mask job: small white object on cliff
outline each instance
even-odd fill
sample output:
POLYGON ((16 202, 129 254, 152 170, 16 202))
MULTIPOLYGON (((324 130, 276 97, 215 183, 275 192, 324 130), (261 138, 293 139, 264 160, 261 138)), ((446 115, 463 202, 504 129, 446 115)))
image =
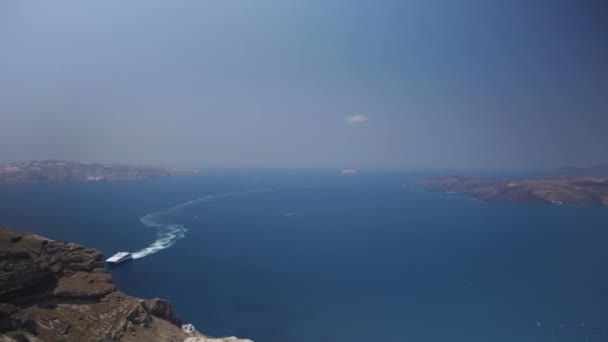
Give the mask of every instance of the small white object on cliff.
POLYGON ((249 339, 241 339, 234 337, 218 338, 196 337, 189 337, 184 340, 184 342, 255 342, 249 339))
POLYGON ((349 175, 353 175, 358 173, 358 170, 356 169, 345 169, 341 171, 342 174, 349 175))
POLYGON ((181 326, 183 332, 189 334, 195 332, 195 327, 191 324, 185 324, 181 326))

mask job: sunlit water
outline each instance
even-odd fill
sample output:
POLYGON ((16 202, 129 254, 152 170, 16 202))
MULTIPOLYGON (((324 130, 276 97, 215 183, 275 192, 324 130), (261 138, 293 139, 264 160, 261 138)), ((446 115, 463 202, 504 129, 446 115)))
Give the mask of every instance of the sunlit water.
POLYGON ((136 260, 110 269, 120 290, 135 296, 168 298, 176 307, 180 316, 211 336, 236 335, 260 341, 448 341, 608 341, 608 212, 606 208, 488 203, 453 194, 429 193, 407 186, 417 175, 394 173, 365 173, 348 177, 335 172, 217 172, 199 177, 96 183, 1 186, 0 221, 59 240, 70 240, 103 250, 107 256, 122 250, 136 252, 136 260))

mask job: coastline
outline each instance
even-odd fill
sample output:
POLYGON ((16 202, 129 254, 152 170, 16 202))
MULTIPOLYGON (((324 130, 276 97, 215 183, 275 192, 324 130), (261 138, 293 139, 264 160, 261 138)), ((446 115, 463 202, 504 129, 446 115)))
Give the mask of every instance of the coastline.
POLYGON ((465 194, 486 201, 526 203, 540 203, 551 204, 608 206, 608 178, 596 178, 590 177, 546 179, 501 180, 497 181, 478 178, 454 176, 437 177, 421 181, 417 183, 430 191, 465 194))
POLYGON ((99 251, 68 242, 60 242, 0 225, 0 314, 0 336, 13 339, 22 337, 32 341, 83 341, 88 340, 131 341, 135 342, 157 340, 176 342, 253 342, 235 337, 210 338, 198 332, 186 333, 181 328, 182 322, 169 302, 158 298, 146 300, 126 295, 117 289, 110 274, 104 268, 103 254, 99 251))

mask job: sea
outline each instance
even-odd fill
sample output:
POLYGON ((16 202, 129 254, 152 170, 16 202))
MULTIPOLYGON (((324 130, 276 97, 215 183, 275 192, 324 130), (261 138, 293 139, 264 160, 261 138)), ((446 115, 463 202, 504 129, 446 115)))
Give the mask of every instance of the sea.
POLYGON ((71 241, 102 250, 107 257, 119 251, 134 252, 135 260, 110 268, 118 289, 132 296, 169 299, 185 322, 209 336, 239 336, 259 342, 359 341, 468 342, 521 342, 608 341, 608 208, 485 202, 464 195, 428 192, 415 185, 415 181, 431 175, 423 172, 364 170, 355 175, 344 175, 337 170, 209 170, 198 176, 126 181, 8 185, 0 186, 0 222, 57 240, 71 241))

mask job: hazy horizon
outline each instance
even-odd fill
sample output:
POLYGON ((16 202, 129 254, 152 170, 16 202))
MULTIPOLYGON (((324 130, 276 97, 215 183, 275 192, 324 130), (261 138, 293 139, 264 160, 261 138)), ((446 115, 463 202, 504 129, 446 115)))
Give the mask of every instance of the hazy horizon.
POLYGON ((501 174, 505 175, 534 177, 541 176, 560 169, 571 167, 585 169, 597 167, 606 168, 608 164, 589 164, 581 165, 567 164, 549 167, 508 167, 482 167, 432 166, 428 167, 402 166, 374 166, 352 167, 348 165, 307 166, 263 165, 236 165, 222 166, 199 163, 178 163, 139 161, 121 161, 117 162, 109 161, 66 159, 24 159, 20 160, 0 160, 0 164, 13 164, 46 161, 68 162, 110 165, 117 166, 138 166, 163 167, 187 169, 198 169, 203 172, 244 171, 284 171, 288 172, 297 171, 323 172, 328 171, 334 172, 354 169, 358 173, 381 172, 392 172, 423 173, 428 176, 434 174, 438 176, 453 176, 501 174))
POLYGON ((457 2, 423 0, 358 2, 343 0, 315 1, 188 1, 170 2, 150 1, 84 3, 76 1, 32 2, 0 2, 0 128, 0 162, 46 159, 221 168, 495 169, 549 169, 567 165, 584 166, 607 164, 608 128, 608 3, 601 1, 493 1, 471 0, 457 2))

